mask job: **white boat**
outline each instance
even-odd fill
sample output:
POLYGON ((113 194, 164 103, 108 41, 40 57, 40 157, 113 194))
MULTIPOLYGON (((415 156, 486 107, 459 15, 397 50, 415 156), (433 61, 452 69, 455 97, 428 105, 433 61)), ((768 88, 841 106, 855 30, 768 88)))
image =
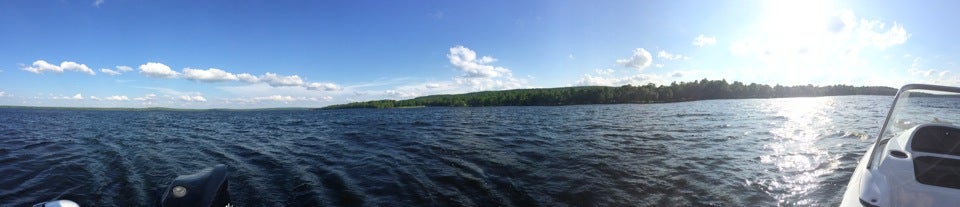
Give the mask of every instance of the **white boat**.
POLYGON ((934 85, 912 84, 902 87, 897 94, 875 143, 870 146, 856 168, 849 182, 840 206, 960 206, 960 88, 934 85))

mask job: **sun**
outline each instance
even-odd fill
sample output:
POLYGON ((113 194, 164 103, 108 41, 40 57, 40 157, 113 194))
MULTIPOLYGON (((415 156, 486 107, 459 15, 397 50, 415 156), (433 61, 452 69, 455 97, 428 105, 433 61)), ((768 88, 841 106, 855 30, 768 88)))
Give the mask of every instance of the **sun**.
POLYGON ((835 7, 835 2, 823 0, 796 1, 771 0, 773 1, 760 1, 760 7, 755 20, 745 25, 744 31, 751 35, 731 43, 731 50, 737 55, 744 55, 757 58, 759 64, 751 65, 761 75, 767 77, 773 77, 783 84, 804 84, 808 83, 817 84, 839 74, 842 70, 836 69, 849 66, 850 58, 842 53, 848 49, 849 43, 848 32, 853 25, 852 14, 844 16, 844 11, 835 7))
POLYGON ((811 1, 765 1, 764 9, 758 27, 766 37, 771 38, 771 44, 785 46, 804 47, 804 45, 816 44, 818 40, 829 33, 831 17, 835 16, 837 10, 834 9, 831 1, 819 0, 813 0, 811 1))

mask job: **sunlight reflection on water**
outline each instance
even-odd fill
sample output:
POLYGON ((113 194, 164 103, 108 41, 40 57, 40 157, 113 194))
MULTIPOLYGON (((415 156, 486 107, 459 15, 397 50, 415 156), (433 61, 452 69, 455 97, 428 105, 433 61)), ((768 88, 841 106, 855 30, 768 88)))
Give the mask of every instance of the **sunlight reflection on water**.
POLYGON ((769 154, 761 156, 761 163, 775 166, 769 169, 779 176, 758 181, 767 194, 777 199, 781 205, 814 205, 818 200, 805 197, 819 186, 822 177, 834 172, 840 164, 840 155, 831 153, 815 143, 825 135, 820 134, 822 128, 828 128, 834 124, 828 113, 836 110, 833 98, 825 97, 819 98, 801 98, 781 99, 766 105, 764 109, 776 113, 779 119, 770 123, 772 128, 770 132, 773 136, 772 142, 765 144, 763 148, 769 150, 769 154))

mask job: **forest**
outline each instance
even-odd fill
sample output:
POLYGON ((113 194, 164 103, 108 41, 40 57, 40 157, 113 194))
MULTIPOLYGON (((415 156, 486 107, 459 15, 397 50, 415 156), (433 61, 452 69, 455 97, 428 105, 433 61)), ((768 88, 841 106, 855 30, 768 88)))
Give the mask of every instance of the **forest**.
POLYGON ((691 82, 674 82, 669 85, 661 85, 649 84, 640 86, 626 85, 618 87, 600 86, 588 86, 488 91, 449 95, 433 95, 404 100, 379 100, 326 106, 321 109, 364 108, 387 108, 433 106, 458 107, 507 106, 548 106, 598 104, 652 103, 678 102, 687 101, 719 99, 777 98, 792 97, 840 96, 845 95, 882 95, 891 96, 896 94, 897 89, 891 87, 835 85, 823 86, 803 85, 793 86, 769 85, 752 83, 746 84, 736 81, 729 83, 725 80, 710 80, 705 79, 691 82))

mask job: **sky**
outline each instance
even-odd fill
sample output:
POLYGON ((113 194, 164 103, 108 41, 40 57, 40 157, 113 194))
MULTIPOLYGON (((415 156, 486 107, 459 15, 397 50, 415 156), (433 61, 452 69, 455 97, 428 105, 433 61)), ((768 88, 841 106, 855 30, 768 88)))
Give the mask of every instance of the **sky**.
POLYGON ((781 85, 861 85, 898 87, 909 82, 960 86, 960 47, 955 41, 960 35, 959 1, 615 1, 364 1, 252 1, 42 0, 0 0, 0 105, 90 107, 257 108, 290 107, 314 107, 368 100, 403 99, 435 94, 451 94, 491 90, 599 85, 609 86, 658 84, 705 79, 781 85))

